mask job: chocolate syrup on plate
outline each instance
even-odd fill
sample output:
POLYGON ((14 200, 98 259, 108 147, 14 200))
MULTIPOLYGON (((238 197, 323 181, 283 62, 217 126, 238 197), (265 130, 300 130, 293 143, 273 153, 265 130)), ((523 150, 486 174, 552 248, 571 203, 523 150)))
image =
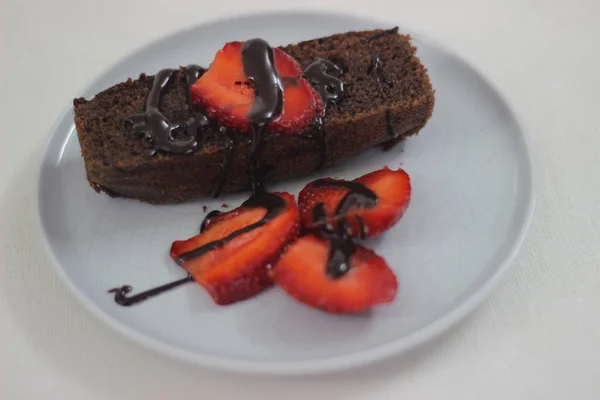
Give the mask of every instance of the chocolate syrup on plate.
MULTIPOLYGON (((149 298, 165 292, 180 286, 185 283, 194 281, 192 275, 188 274, 185 278, 180 279, 145 291, 129 297, 127 295, 134 289, 129 285, 124 285, 119 288, 115 288, 108 290, 108 293, 114 293, 114 301, 118 304, 124 306, 130 306, 148 299, 149 298)), ((200 234, 204 231, 210 219, 221 213, 217 210, 213 210, 205 216, 200 226, 200 234)))
POLYGON ((114 301, 121 306, 130 306, 148 299, 149 298, 165 292, 189 282, 193 282, 193 278, 189 273, 185 278, 177 280, 173 282, 153 288, 132 296, 128 298, 128 294, 132 291, 132 287, 129 285, 125 285, 119 288, 114 288, 109 290, 108 293, 114 293, 114 301))

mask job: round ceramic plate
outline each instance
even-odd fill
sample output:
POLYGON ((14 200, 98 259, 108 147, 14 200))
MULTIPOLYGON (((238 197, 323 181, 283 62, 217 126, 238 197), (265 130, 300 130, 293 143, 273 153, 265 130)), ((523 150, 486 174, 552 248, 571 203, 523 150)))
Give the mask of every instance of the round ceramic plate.
MULTIPOLYGON (((226 202, 231 208, 240 204, 249 194, 228 195, 216 200, 209 198, 180 205, 154 206, 95 193, 87 182, 70 108, 55 128, 43 159, 39 183, 39 213, 42 232, 59 275, 84 305, 105 322, 134 341, 168 355, 210 367, 247 372, 278 373, 308 373, 349 368, 401 353, 443 332, 485 299, 515 256, 525 234, 534 206, 532 162, 527 140, 506 103, 487 81, 459 58, 411 31, 420 58, 428 69, 437 95, 433 117, 421 133, 390 152, 372 149, 340 165, 303 179, 274 185, 269 189, 296 193, 311 179, 327 176, 351 179, 384 166, 404 168, 411 175, 413 190, 411 205, 402 220, 392 229, 368 244, 386 259, 397 275, 401 286, 395 302, 359 316, 331 315, 300 305, 275 287, 252 299, 226 307, 216 306, 201 286, 190 284, 131 307, 120 307, 106 290, 130 283, 136 292, 186 276, 183 270, 169 258, 168 251, 173 240, 194 236, 203 217, 202 205, 213 211, 226 202)), ((144 72, 152 74, 162 68, 196 63, 209 66, 216 51, 227 42, 261 36, 276 46, 353 30, 393 27, 396 23, 335 14, 291 13, 250 16, 203 25, 160 40, 126 57, 93 82, 82 95, 89 98, 109 86, 144 72)))

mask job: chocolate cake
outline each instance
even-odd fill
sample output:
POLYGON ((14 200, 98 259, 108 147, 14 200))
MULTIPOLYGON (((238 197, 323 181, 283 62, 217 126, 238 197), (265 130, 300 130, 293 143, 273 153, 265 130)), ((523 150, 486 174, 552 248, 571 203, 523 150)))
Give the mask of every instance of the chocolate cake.
MULTIPOLYGON (((193 198, 249 189, 251 184, 248 159, 253 150, 252 134, 221 127, 217 122, 206 117, 203 110, 190 101, 190 86, 204 71, 201 67, 190 66, 160 71, 156 76, 142 75, 107 89, 90 100, 79 98, 74 100, 75 121, 89 183, 98 192, 102 191, 112 196, 128 197, 155 204, 181 202, 193 198)), ((338 163, 371 147, 403 139, 420 131, 431 116, 434 105, 434 93, 425 68, 416 56, 409 36, 398 34, 396 29, 344 33, 279 48, 297 60, 305 71, 305 76, 318 91, 327 105, 325 115, 299 134, 292 135, 266 134, 260 156, 260 172, 268 183, 295 177, 338 163)))

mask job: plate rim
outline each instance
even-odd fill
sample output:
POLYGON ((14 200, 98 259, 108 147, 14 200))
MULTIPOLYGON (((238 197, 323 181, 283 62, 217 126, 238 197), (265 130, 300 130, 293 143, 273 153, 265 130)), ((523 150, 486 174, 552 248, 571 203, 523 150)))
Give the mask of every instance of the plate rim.
MULTIPOLYGON (((47 154, 59 128, 72 114, 73 107, 69 105, 52 126, 43 147, 42 157, 38 162, 35 189, 35 224, 53 270, 75 298, 96 318, 132 342, 169 357, 206 368, 236 373, 271 375, 307 375, 347 370, 398 356, 426 344, 463 320, 488 298, 514 263, 527 238, 534 216, 539 192, 536 159, 530 135, 523 128, 522 120, 496 86, 488 77, 457 53, 415 29, 410 28, 410 35, 444 53, 449 54, 473 71, 498 97, 512 117, 521 136, 525 164, 524 171, 530 184, 527 188, 525 216, 509 250, 487 280, 483 281, 472 293, 437 319, 404 337, 366 349, 346 354, 308 360, 288 361, 237 360, 186 351, 152 338, 142 332, 130 327, 105 312, 74 283, 59 262, 48 239, 42 216, 41 195, 42 177, 48 162, 47 154)), ((194 24, 149 41, 120 57, 94 77, 81 93, 86 93, 111 70, 125 59, 160 43, 207 25, 261 17, 277 18, 283 16, 318 17, 329 16, 360 20, 374 24, 408 26, 382 18, 360 15, 350 12, 285 10, 241 13, 227 18, 216 17, 198 24, 194 24)), ((66 143, 74 132, 67 134, 66 143)))

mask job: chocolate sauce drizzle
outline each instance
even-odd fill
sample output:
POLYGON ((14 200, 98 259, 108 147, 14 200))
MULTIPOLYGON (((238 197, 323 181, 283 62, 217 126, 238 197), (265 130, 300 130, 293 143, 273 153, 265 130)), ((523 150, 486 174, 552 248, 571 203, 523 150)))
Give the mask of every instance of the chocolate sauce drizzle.
MULTIPOLYGON (((150 151, 150 155, 154 155, 159 150, 168 151, 174 153, 188 153, 197 148, 198 144, 196 136, 201 129, 209 124, 205 115, 195 111, 191 102, 192 116, 187 122, 175 124, 169 121, 167 117, 159 110, 160 101, 165 90, 176 72, 172 69, 163 69, 156 74, 152 87, 146 102, 146 110, 142 113, 133 115, 124 119, 124 124, 135 134, 142 134, 144 138, 149 140, 153 147, 150 151), (174 137, 177 132, 185 133, 182 138, 174 137)), ((203 70, 196 66, 192 66, 186 73, 188 82, 191 77, 200 75, 203 70)))
MULTIPOLYGON (((130 306, 146 300, 151 297, 165 292, 175 288, 185 283, 194 281, 192 275, 188 274, 186 277, 145 291, 130 297, 126 296, 134 289, 129 285, 124 285, 119 288, 115 288, 108 290, 108 293, 114 293, 114 301, 118 304, 124 306, 130 306)), ((210 219, 221 213, 217 210, 213 210, 205 216, 200 226, 199 233, 202 233, 205 229, 210 219)))
POLYGON ((190 64, 185 68, 186 74, 186 87, 188 98, 188 102, 190 110, 192 114, 192 118, 190 119, 190 123, 195 124, 198 131, 208 126, 210 122, 207 116, 202 112, 198 110, 192 101, 191 94, 191 86, 207 71, 202 67, 194 64, 190 64))
POLYGON ((380 89, 381 89, 381 75, 383 66, 383 62, 379 56, 379 54, 375 53, 372 57, 372 61, 367 71, 367 73, 374 76, 380 89))
POLYGON ((153 288, 132 296, 128 298, 128 294, 132 291, 132 287, 129 285, 123 285, 122 287, 110 289, 107 293, 114 293, 114 301, 121 306, 130 306, 167 291, 182 285, 183 284, 193 281, 193 277, 189 274, 184 278, 153 288))
POLYGON ((412 124, 408 124, 402 132, 397 129, 392 119, 392 115, 390 110, 386 110, 386 126, 388 135, 390 139, 382 144, 382 150, 387 151, 391 149, 400 142, 404 139, 404 134, 409 132, 412 129, 416 128, 421 125, 417 123, 412 124))
POLYGON ((385 114, 386 123, 387 127, 387 132, 390 139, 385 141, 381 145, 381 150, 388 151, 394 148, 402 139, 397 129, 392 120, 392 113, 388 109, 385 114))
POLYGON ((400 135, 400 132, 398 132, 394 125, 392 118, 391 111, 387 109, 386 114, 386 124, 387 132, 391 139, 394 140, 398 139, 400 135))
MULTIPOLYGON (((322 59, 318 59, 306 68, 303 75, 316 89, 326 105, 330 105, 341 101, 345 92, 344 82, 340 79, 343 72, 341 68, 330 61, 322 59)), ((319 170, 326 165, 327 143, 324 131, 324 125, 323 116, 318 116, 313 124, 313 128, 304 136, 314 141, 319 155, 319 160, 315 169, 319 170)))
POLYGON ((317 165, 315 169, 318 170, 322 169, 325 165, 326 161, 327 149, 327 143, 323 128, 324 126, 323 117, 320 116, 315 119, 314 127, 306 136, 314 141, 319 155, 319 160, 317 165))
POLYGON ((318 59, 308 66, 305 70, 303 74, 318 91, 324 102, 330 104, 341 100, 344 93, 344 86, 343 82, 340 78, 343 72, 341 68, 330 61, 322 59, 318 59))
MULTIPOLYGON (((342 219, 337 222, 336 227, 331 226, 327 222, 323 203, 319 203, 313 211, 313 219, 318 226, 322 228, 323 234, 330 242, 331 246, 326 268, 327 275, 333 279, 339 278, 349 271, 351 257, 356 251, 356 246, 349 236, 352 229, 346 219, 342 219)), ((223 238, 203 245, 179 256, 176 261, 180 265, 185 262, 204 255, 214 249, 219 247, 244 234, 261 227, 280 215, 286 206, 285 201, 280 196, 269 193, 260 193, 251 197, 242 204, 241 208, 266 208, 266 213, 259 221, 238 230, 223 238)), ((335 215, 343 214, 353 208, 371 208, 376 206, 378 199, 375 193, 362 184, 355 182, 319 180, 312 183, 317 187, 342 187, 348 189, 348 193, 344 197, 336 210, 335 215)), ((114 293, 114 301, 121 306, 130 306, 138 303, 192 281, 193 277, 189 273, 186 277, 145 291, 132 296, 127 295, 134 289, 129 285, 124 285, 119 288, 110 289, 107 293, 114 293)), ((210 219, 221 213, 217 209, 207 214, 200 227, 200 234, 204 231, 210 219)), ((360 235, 364 238, 366 233, 364 223, 360 217, 356 216, 360 231, 360 235)))
MULTIPOLYGON (((382 83, 392 86, 395 80, 387 79, 383 82, 384 79, 383 74, 383 61, 378 53, 374 53, 372 57, 372 62, 368 69, 367 73, 374 76, 375 79, 380 90, 383 88, 382 83)), ((394 147, 399 142, 402 140, 401 133, 396 128, 393 123, 391 111, 388 109, 386 112, 386 125, 387 133, 390 139, 382 144, 383 151, 387 151, 394 147)), ((381 32, 366 40, 369 43, 391 34, 397 34, 399 30, 398 26, 381 32)))
MULTIPOLYGON (((351 240, 352 231, 352 227, 347 218, 342 218, 337 221, 335 227, 328 221, 324 206, 324 203, 320 203, 313 209, 312 218, 316 226, 320 229, 321 233, 330 243, 330 249, 326 269, 327 275, 332 279, 340 278, 350 270, 350 259, 357 249, 356 244, 351 240)), ((334 214, 336 217, 343 214, 354 208, 359 208, 366 209, 375 207, 378 202, 378 198, 376 194, 364 185, 358 182, 348 181, 339 181, 323 179, 313 182, 313 186, 318 188, 327 187, 341 187, 347 189, 348 191, 339 204, 334 214)), ((365 224, 361 217, 357 215, 355 218, 358 226, 360 237, 364 239, 367 233, 365 224)))
POLYGON ((223 150, 221 166, 221 175, 217 187, 214 189, 212 194, 214 198, 218 198, 225 185, 227 180, 227 174, 233 158, 233 155, 237 146, 237 139, 233 132, 227 128, 223 127, 220 128, 223 150))
POLYGON ((260 167, 260 157, 265 144, 263 138, 265 129, 269 122, 281 114, 283 107, 283 86, 275 66, 273 50, 266 41, 259 39, 245 41, 242 47, 242 62, 245 74, 249 80, 255 83, 255 100, 248 115, 252 136, 252 140, 249 151, 248 158, 252 189, 253 195, 264 191, 264 175, 260 167))
POLYGON ((209 212, 204 218, 200 226, 199 233, 202 233, 206 228, 210 220, 220 214, 221 214, 221 211, 217 210, 212 210, 214 211, 209 212))
POLYGON ((383 69, 384 63, 377 52, 372 57, 372 61, 367 71, 368 74, 374 76, 377 83, 379 89, 382 90, 383 86, 381 85, 384 83, 391 87, 395 84, 393 79, 385 79, 383 76, 383 69))
POLYGON ((277 195, 263 192, 252 196, 241 205, 241 208, 266 208, 266 214, 258 221, 234 232, 223 238, 206 244, 202 246, 180 255, 176 261, 180 264, 195 258, 203 256, 210 251, 227 243, 241 235, 263 226, 271 220, 277 217, 286 207, 284 199, 277 195))
MULTIPOLYGON (((348 235, 348 221, 343 219, 338 221, 335 227, 328 227, 319 233, 329 242, 330 247, 326 267, 326 274, 331 279, 338 279, 344 276, 350 270, 351 262, 351 258, 355 253, 357 249, 356 245, 348 235)), ((325 216, 324 208, 318 207, 313 210, 313 217, 325 216)))

